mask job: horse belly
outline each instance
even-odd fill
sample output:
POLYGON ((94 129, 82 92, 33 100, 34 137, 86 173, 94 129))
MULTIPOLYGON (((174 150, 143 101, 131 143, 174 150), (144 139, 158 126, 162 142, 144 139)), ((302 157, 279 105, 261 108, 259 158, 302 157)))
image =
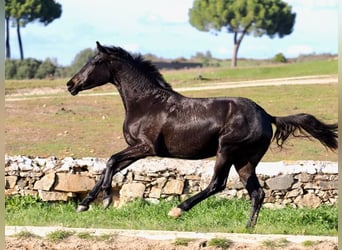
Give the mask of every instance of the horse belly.
POLYGON ((188 159, 201 159, 211 157, 216 155, 218 144, 218 137, 206 131, 206 133, 202 133, 194 131, 179 131, 168 136, 164 136, 163 147, 164 149, 161 156, 165 156, 172 157, 188 159))

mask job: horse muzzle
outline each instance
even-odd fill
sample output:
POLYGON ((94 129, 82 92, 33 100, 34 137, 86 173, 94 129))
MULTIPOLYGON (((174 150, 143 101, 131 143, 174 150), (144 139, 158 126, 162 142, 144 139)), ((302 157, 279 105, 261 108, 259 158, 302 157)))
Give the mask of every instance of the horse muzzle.
POLYGON ((77 87, 78 86, 72 79, 68 81, 67 84, 67 88, 71 95, 77 95, 79 91, 77 87))

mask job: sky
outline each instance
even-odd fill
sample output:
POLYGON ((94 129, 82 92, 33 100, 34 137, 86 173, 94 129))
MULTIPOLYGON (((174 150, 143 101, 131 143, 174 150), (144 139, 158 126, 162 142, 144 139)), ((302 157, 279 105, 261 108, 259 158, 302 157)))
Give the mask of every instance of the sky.
MULTIPOLYGON (((210 51, 213 57, 224 59, 231 58, 233 47, 233 33, 221 32, 216 35, 209 32, 202 32, 191 26, 189 22, 188 12, 193 4, 193 0, 75 0, 56 0, 62 7, 62 16, 46 26, 37 22, 31 23, 21 30, 25 58, 31 57, 41 60, 48 58, 56 59, 59 65, 67 66, 71 64, 76 55, 83 49, 96 47, 96 40, 105 45, 119 46, 131 52, 144 54, 151 53, 160 57, 172 59, 182 57, 189 58, 197 53, 210 51)), ((289 35, 282 38, 275 37, 271 39, 267 36, 259 37, 245 36, 239 49, 238 58, 249 58, 260 59, 271 58, 278 53, 282 53, 288 58, 296 57, 300 55, 314 53, 318 54, 325 53, 337 54, 338 48, 338 15, 337 0, 282 0, 292 6, 292 11, 297 14, 293 32, 289 35)), ((11 28, 10 35, 12 58, 19 58, 19 50, 15 28, 11 28)))

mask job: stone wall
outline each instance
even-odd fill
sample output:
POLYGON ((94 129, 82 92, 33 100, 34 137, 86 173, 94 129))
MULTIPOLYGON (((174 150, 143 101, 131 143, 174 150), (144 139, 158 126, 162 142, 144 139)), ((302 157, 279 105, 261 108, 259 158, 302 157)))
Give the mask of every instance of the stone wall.
MULTIPOLYGON (((6 188, 5 192, 7 196, 16 194, 25 195, 39 195, 44 201, 68 200, 74 198, 82 198, 95 184, 106 164, 104 159, 89 158, 75 159, 69 157, 62 159, 52 158, 32 158, 24 156, 5 156, 5 178, 6 188)), ((112 182, 115 207, 137 198, 143 198, 151 202, 157 202, 161 199, 166 199, 176 196, 184 198, 202 190, 208 185, 212 176, 214 161, 210 160, 203 160, 199 161, 159 158, 151 158, 138 161, 126 169, 115 175, 112 182)), ((266 193, 265 206, 272 207, 283 207, 288 204, 298 207, 317 207, 322 204, 336 205, 338 194, 338 165, 334 162, 300 161, 296 162, 272 162, 260 163, 256 170, 260 182, 266 193)), ((241 183, 235 169, 231 168, 226 190, 217 195, 228 198, 248 198, 247 192, 241 183)))

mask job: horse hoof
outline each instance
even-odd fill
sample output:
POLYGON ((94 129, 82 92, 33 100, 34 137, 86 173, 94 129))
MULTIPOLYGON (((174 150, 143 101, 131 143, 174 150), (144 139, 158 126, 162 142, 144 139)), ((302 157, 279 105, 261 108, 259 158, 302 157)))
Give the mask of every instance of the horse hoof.
POLYGON ((182 209, 181 209, 177 207, 174 207, 176 208, 171 209, 169 213, 167 214, 170 216, 176 218, 180 217, 182 214, 182 209))
POLYGON ((109 207, 112 202, 112 199, 110 198, 107 198, 103 199, 103 207, 106 209, 109 207))
POLYGON ((79 213, 80 212, 86 211, 90 208, 87 206, 83 205, 79 205, 76 211, 79 213))

